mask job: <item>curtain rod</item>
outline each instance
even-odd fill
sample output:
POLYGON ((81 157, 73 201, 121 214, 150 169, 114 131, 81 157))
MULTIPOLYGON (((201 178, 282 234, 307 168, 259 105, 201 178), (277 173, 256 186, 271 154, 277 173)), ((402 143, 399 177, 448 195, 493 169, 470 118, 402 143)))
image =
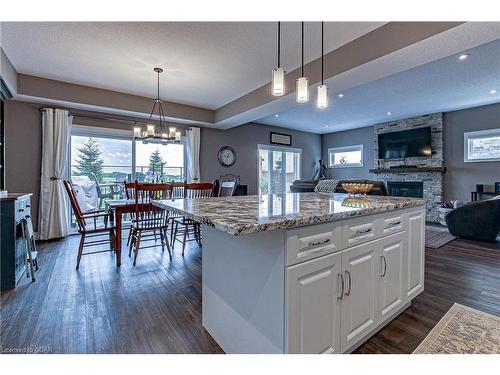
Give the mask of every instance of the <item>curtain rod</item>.
MULTIPOLYGON (((139 121, 113 117, 106 116, 102 116, 88 115, 75 113, 68 111, 69 115, 71 115, 74 117, 84 118, 96 120, 109 121, 117 122, 128 123, 136 125, 148 125, 146 124, 148 123, 139 121)), ((57 109, 56 108, 50 107, 41 108, 39 111, 41 112, 45 112, 46 108, 57 109)))

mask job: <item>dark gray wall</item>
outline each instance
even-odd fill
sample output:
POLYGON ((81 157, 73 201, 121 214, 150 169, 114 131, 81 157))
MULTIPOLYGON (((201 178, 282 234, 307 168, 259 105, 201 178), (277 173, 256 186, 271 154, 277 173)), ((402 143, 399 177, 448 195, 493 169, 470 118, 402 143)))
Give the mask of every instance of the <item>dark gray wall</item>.
POLYGON ((322 135, 322 154, 325 165, 328 166, 328 148, 364 144, 363 161, 363 167, 343 168, 328 168, 328 177, 334 179, 369 179, 373 178, 373 174, 369 173, 369 169, 373 168, 373 126, 368 127, 344 131, 326 134, 322 135))
POLYGON ((257 149, 257 144, 269 144, 270 131, 274 131, 292 135, 292 147, 302 149, 302 179, 311 179, 321 155, 321 135, 315 134, 251 123, 223 131, 214 129, 202 128, 201 134, 200 167, 203 180, 210 180, 224 174, 230 173, 241 175, 241 184, 248 184, 249 194, 257 194, 257 170, 258 166, 257 149), (233 166, 228 168, 220 166, 217 160, 217 151, 225 144, 235 149, 237 156, 237 160, 233 166))
POLYGON ((444 164, 447 170, 444 176, 444 198, 447 200, 457 200, 470 201, 470 192, 475 190, 475 184, 493 185, 495 181, 500 181, 500 162, 482 162, 464 163, 464 143, 463 138, 464 132, 476 131, 500 128, 500 103, 491 105, 450 112, 444 114, 444 164))
MULTIPOLYGON (((464 132, 475 131, 500 128, 500 103, 490 105, 443 113, 444 166, 448 169, 444 175, 444 199, 470 201, 470 191, 475 190, 475 184, 492 185, 500 180, 500 162, 484 162, 468 163, 464 162, 463 138, 464 132)), ((376 175, 369 173, 368 169, 373 168, 373 126, 364 128, 326 134, 322 136, 323 159, 327 161, 327 151, 329 147, 334 147, 360 144, 364 144, 364 166, 361 168, 329 169, 329 178, 357 178, 376 179, 376 175)))
POLYGON ((20 102, 9 101, 5 103, 5 135, 6 189, 12 192, 29 193, 33 193, 31 205, 32 207, 32 217, 34 226, 37 227, 38 219, 38 200, 40 188, 41 160, 41 139, 42 135, 41 124, 41 115, 39 111, 40 105, 20 102))
MULTIPOLYGON (((247 124, 227 130, 221 130, 205 128, 201 128, 200 167, 202 180, 210 181, 223 174, 231 173, 241 175, 241 183, 248 185, 249 194, 255 194, 257 190, 257 144, 269 144, 269 134, 271 130, 292 135, 292 147, 302 149, 302 178, 310 178, 314 175, 315 164, 321 155, 321 135, 302 132, 256 124, 247 124), (225 168, 220 166, 217 160, 217 151, 224 145, 228 145, 234 148, 237 154, 237 161, 231 168, 225 168)), ((33 192, 32 208, 35 227, 38 220, 38 201, 40 186, 41 148, 41 116, 39 109, 44 105, 33 103, 10 101, 5 104, 6 171, 6 188, 13 192, 33 192)), ((75 118, 74 124, 120 129, 132 128, 133 124, 129 123, 104 121, 91 119, 75 118)), ((183 131, 186 125, 174 124, 183 131)), ((92 115, 91 112, 77 111, 82 114, 92 115)), ((126 117, 113 115, 113 117, 131 119, 126 117)), ((96 116, 105 116, 101 113, 95 113, 96 116)), ((142 122, 145 119, 133 119, 142 122)))

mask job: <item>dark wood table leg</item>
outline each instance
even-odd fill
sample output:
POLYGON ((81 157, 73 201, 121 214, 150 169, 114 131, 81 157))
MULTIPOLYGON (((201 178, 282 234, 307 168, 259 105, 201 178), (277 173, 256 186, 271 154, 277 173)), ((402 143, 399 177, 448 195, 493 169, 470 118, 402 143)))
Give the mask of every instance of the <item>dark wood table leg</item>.
POLYGON ((122 243, 122 213, 123 215, 122 209, 118 207, 115 211, 116 227, 116 243, 115 241, 116 249, 116 263, 117 267, 120 267, 121 263, 122 243))

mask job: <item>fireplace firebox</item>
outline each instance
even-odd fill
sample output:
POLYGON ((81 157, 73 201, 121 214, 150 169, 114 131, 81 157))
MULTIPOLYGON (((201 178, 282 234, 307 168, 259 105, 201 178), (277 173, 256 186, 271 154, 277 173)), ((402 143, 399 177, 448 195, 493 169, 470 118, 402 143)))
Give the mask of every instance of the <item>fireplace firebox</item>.
POLYGON ((387 181, 388 194, 391 196, 412 197, 417 198, 423 198, 423 182, 419 181, 406 182, 404 181, 387 181))

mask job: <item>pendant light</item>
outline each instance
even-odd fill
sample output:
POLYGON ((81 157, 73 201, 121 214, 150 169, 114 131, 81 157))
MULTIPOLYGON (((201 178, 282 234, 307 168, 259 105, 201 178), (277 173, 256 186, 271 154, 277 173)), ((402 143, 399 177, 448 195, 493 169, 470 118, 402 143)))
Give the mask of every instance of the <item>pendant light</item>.
POLYGON ((156 108, 158 107, 159 123, 159 131, 156 129, 154 124, 148 123, 145 131, 138 127, 134 128, 134 139, 141 141, 146 144, 151 143, 165 144, 174 143, 180 143, 181 139, 181 133, 174 127, 167 128, 167 122, 162 105, 162 101, 160 98, 160 86, 159 79, 160 75, 164 70, 158 67, 157 67, 153 69, 157 74, 157 96, 154 100, 153 107, 148 120, 150 122, 156 108))
POLYGON ((328 89, 326 85, 324 85, 324 22, 321 22, 321 85, 317 89, 317 108, 326 108, 328 105, 328 89))
POLYGON ((285 91, 285 73, 283 69, 280 65, 281 60, 280 59, 280 44, 281 40, 280 29, 280 22, 278 22, 278 30, 277 37, 278 35, 277 48, 277 68, 274 68, 272 72, 272 96, 280 96, 284 95, 285 91))
POLYGON ((305 103, 309 101, 308 80, 304 75, 304 22, 301 22, 301 77, 296 80, 296 101, 299 103, 305 103))

